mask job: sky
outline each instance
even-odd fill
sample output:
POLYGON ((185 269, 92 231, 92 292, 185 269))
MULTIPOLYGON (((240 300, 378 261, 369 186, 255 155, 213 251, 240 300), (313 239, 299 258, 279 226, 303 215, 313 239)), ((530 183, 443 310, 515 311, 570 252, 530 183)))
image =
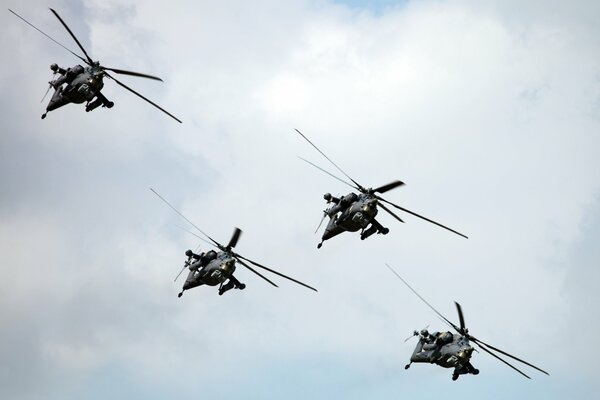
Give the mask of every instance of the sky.
POLYGON ((0 399, 198 398, 245 399, 484 398, 593 399, 600 388, 594 372, 600 352, 595 344, 598 330, 600 202, 600 3, 592 1, 330 1, 326 0, 188 1, 3 1, 1 48, 4 59, 0 103, 0 399), (323 193, 346 194, 349 188, 298 159, 299 155, 332 171, 325 160, 293 131, 300 129, 361 185, 374 187, 399 179, 407 185, 387 193, 385 198, 467 234, 467 240, 404 213, 404 225, 384 213, 378 218, 391 232, 361 241, 358 234, 343 234, 316 248, 321 232, 314 233, 325 206, 323 193), (40 102, 51 76, 50 63, 73 67, 78 60, 5 10, 9 7, 73 50, 77 47, 47 7, 56 9, 92 56, 104 65, 161 76, 164 83, 124 76, 121 80, 182 119, 181 125, 108 80, 102 93, 116 105, 86 113, 83 105, 69 105, 40 118, 47 100, 40 102), (484 353, 475 353, 472 362, 482 373, 451 381, 451 371, 422 363, 404 371, 416 341, 403 342, 415 329, 445 330, 440 320, 385 268, 387 261, 447 318, 457 321, 453 301, 461 302, 471 334, 550 371, 550 377, 522 367, 533 379, 529 381, 484 353), (203 287, 176 298, 183 280, 172 282, 185 260, 184 250, 208 247, 177 227, 185 223, 149 191, 152 186, 213 238, 226 243, 236 226, 244 230, 236 251, 318 288, 318 294, 275 276, 276 289, 239 266, 236 277, 248 287, 218 296, 216 288, 203 287))

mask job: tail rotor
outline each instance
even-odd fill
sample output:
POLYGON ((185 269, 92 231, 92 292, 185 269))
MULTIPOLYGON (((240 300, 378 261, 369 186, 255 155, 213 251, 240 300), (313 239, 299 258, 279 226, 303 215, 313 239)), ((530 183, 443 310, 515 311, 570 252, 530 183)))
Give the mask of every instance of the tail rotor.
POLYGON ((53 88, 52 82, 53 83, 55 80, 56 72, 54 72, 51 79, 48 83, 49 86, 48 87, 43 97, 40 102, 40 103, 44 103, 43 102, 47 96, 51 88, 53 88))
POLYGON ((408 342, 408 341, 414 337, 419 336, 421 331, 422 332, 425 331, 426 332, 430 325, 428 325, 422 329, 421 330, 420 332, 418 331, 413 331, 413 334, 404 340, 404 343, 408 342))
POLYGON ((412 332, 414 333, 413 334, 405 339, 404 342, 405 343, 407 342, 414 337, 419 335, 419 334, 416 330, 412 332))
POLYGON ((323 215, 318 226, 315 231, 315 235, 318 232, 322 224, 325 219, 325 218, 327 215, 326 211, 323 211, 323 215))
POLYGON ((190 266, 191 262, 191 257, 186 261, 185 261, 184 265, 180 272, 179 272, 174 280, 175 283, 179 277, 183 272, 184 270, 190 266))

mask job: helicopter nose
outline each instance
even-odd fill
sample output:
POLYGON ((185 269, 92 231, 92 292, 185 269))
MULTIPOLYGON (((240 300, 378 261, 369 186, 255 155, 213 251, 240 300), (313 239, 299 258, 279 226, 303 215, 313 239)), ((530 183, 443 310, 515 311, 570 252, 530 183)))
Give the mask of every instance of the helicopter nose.
POLYGON ((233 271, 235 261, 232 259, 227 259, 229 260, 225 261, 221 264, 221 269, 224 271, 233 271))
POLYGON ((370 216, 373 214, 374 208, 370 203, 363 206, 361 211, 365 214, 370 216))
POLYGON ((457 355, 462 359, 469 359, 474 349, 473 347, 469 346, 462 348, 457 355))

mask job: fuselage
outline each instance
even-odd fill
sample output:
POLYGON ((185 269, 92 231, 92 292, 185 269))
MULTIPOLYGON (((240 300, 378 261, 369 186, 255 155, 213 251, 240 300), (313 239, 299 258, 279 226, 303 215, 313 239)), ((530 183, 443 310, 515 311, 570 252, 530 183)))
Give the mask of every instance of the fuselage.
POLYGON ((70 103, 74 103, 78 104, 90 101, 97 95, 104 86, 103 79, 104 71, 97 67, 85 67, 82 72, 75 76, 71 82, 66 85, 62 85, 56 89, 54 94, 47 107, 47 111, 51 111, 64 105, 70 103))
POLYGON ((425 354, 429 358, 428 362, 432 362, 444 368, 461 368, 465 366, 469 363, 473 350, 473 348, 470 344, 469 340, 465 337, 457 334, 453 334, 450 342, 444 344, 436 349, 428 350, 424 350, 425 354))
POLYGON ((377 204, 377 200, 374 195, 362 193, 363 194, 358 195, 358 199, 342 212, 339 217, 334 216, 330 220, 323 235, 323 240, 329 239, 345 231, 354 232, 365 228, 371 223, 378 213, 377 204))
POLYGON ((473 351, 473 347, 469 343, 468 339, 455 334, 453 342, 443 346, 440 352, 440 357, 435 363, 445 368, 452 368, 461 367, 467 364, 470 360, 473 351))
POLYGON ((183 286, 184 290, 190 289, 197 286, 203 285, 214 286, 219 285, 227 280, 234 272, 236 268, 235 264, 236 260, 230 253, 221 251, 217 253, 216 258, 212 260, 203 268, 200 267, 200 261, 190 265, 190 272, 183 286))

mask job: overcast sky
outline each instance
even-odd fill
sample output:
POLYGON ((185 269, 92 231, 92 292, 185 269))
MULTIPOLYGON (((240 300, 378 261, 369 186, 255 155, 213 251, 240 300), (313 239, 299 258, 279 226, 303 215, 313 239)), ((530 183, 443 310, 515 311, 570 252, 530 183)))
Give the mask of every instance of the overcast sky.
POLYGON ((2 1, 0 48, 3 55, 0 106, 0 398, 11 399, 241 399, 387 399, 391 398, 532 399, 596 398, 599 388, 596 372, 600 272, 600 4, 596 1, 333 1, 329 0, 185 1, 2 1), (361 241, 358 234, 344 234, 315 249, 322 233, 313 234, 325 205, 323 193, 346 194, 349 188, 299 160, 297 154, 332 170, 325 160, 293 131, 298 127, 363 186, 378 186, 399 178, 407 185, 386 194, 386 198, 468 234, 467 240, 404 213, 405 225, 384 214, 378 218, 391 232, 361 241), (56 9, 92 56, 107 66, 160 75, 165 83, 130 77, 120 79, 184 120, 179 124, 108 80, 103 92, 116 106, 85 113, 83 105, 69 105, 40 118, 48 98, 40 102, 51 76, 50 63, 73 67, 78 60, 6 11, 11 8, 72 49, 78 49, 48 7, 56 9), (474 353, 472 362, 482 373, 450 381, 452 371, 421 363, 404 370, 416 341, 403 342, 416 328, 445 329, 440 320, 384 268, 387 261, 448 318, 457 321, 453 301, 461 302, 471 334, 550 371, 549 377, 523 367, 535 379, 528 381, 485 353, 474 353), (318 288, 318 294, 276 277, 276 289, 239 266, 236 275, 248 288, 218 296, 216 288, 203 287, 176 298, 183 280, 173 283, 188 249, 197 249, 198 240, 177 228, 185 223, 148 190, 152 186, 210 235, 226 243, 236 225, 244 231, 236 251, 318 288))

